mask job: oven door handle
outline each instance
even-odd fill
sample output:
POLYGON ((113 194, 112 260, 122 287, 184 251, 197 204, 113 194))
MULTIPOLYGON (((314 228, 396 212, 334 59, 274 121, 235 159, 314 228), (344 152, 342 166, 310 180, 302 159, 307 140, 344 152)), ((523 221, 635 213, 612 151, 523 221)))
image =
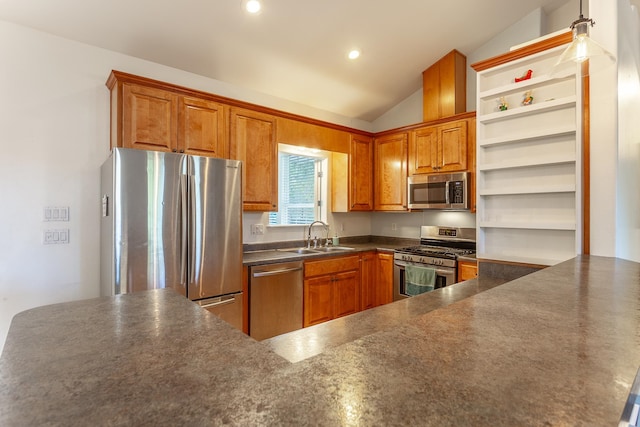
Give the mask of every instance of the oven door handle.
POLYGON ((435 269, 436 273, 442 275, 448 274, 452 274, 455 269, 455 267, 447 267, 447 269, 442 269, 432 265, 417 263, 413 263, 402 261, 395 261, 395 265, 399 266, 399 267, 403 268, 407 265, 412 265, 421 267, 426 268, 431 268, 435 269))

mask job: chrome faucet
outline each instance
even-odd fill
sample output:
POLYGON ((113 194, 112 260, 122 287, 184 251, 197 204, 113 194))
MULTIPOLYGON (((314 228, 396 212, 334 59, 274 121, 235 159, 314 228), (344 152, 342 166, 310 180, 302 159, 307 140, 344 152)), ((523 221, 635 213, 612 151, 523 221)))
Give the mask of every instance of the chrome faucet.
MULTIPOLYGON (((311 231, 312 227, 316 224, 320 224, 325 227, 326 233, 326 240, 328 243, 329 225, 325 223, 322 221, 316 220, 311 223, 308 228, 307 244, 307 248, 311 248, 311 231)), ((314 240, 314 248, 316 248, 318 243, 317 236, 316 236, 314 240)))

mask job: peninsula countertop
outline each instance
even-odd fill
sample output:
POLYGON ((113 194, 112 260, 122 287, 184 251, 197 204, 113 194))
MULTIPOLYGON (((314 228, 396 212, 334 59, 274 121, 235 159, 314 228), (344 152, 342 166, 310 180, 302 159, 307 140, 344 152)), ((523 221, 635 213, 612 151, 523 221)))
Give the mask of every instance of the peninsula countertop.
MULTIPOLYGON (((296 363, 292 363, 168 289, 46 306, 22 312, 14 317, 0 362, 0 425, 439 425, 617 425, 640 362, 640 264, 619 259, 582 256, 485 291, 427 313, 416 315, 402 325, 395 324, 296 363)), ((380 309, 405 311, 407 305, 393 303, 380 309)), ((428 294, 413 298, 433 298, 428 294)))

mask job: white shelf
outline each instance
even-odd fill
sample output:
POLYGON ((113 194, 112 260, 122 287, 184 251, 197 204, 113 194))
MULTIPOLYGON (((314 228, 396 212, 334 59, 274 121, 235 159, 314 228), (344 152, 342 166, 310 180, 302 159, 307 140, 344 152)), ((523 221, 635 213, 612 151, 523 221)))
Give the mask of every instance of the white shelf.
POLYGON ((478 226, 482 228, 505 228, 510 229, 533 230, 562 230, 571 231, 576 229, 576 225, 575 222, 545 222, 539 221, 537 222, 533 221, 529 222, 519 221, 501 221, 500 222, 494 221, 478 221, 478 226))
POLYGON ((537 167, 571 163, 575 163, 576 159, 575 154, 567 154, 559 157, 546 159, 526 158, 528 159, 507 159, 501 162, 492 163, 490 164, 478 165, 478 171, 482 172, 487 171, 528 167, 537 167))
POLYGON ((502 136, 493 138, 488 138, 481 141, 478 146, 485 148, 486 147, 499 146, 499 145, 515 143, 530 141, 566 135, 570 135, 576 133, 576 127, 575 122, 555 128, 547 129, 542 128, 538 129, 536 128, 529 132, 524 132, 520 134, 510 135, 508 133, 502 136))
POLYGON ((505 120, 513 118, 516 116, 523 116, 535 114, 547 111, 551 111, 569 107, 574 107, 577 99, 575 95, 571 95, 571 96, 535 103, 531 105, 518 107, 513 109, 481 115, 476 118, 479 123, 487 123, 505 120))
POLYGON ((530 187, 526 188, 510 187, 512 188, 506 187, 498 189, 483 189, 479 191, 479 196, 492 196, 536 194, 566 193, 571 193, 576 191, 576 187, 575 184, 568 184, 566 185, 562 185, 542 187, 530 187))
POLYGON ((540 265, 553 265, 575 256, 582 248, 582 148, 580 142, 582 135, 582 81, 575 72, 552 78, 544 72, 553 66, 565 46, 557 47, 490 68, 477 73, 477 206, 478 259, 540 265), (533 78, 515 83, 514 78, 529 69, 533 70, 533 78), (527 91, 532 91, 534 103, 524 106, 520 103, 527 91), (513 108, 498 112, 497 106, 502 98, 513 108))
POLYGON ((479 93, 478 95, 479 99, 484 100, 502 96, 516 92, 520 92, 524 90, 530 90, 544 85, 550 83, 556 83, 569 78, 575 78, 572 75, 561 78, 549 77, 549 75, 542 75, 544 76, 533 77, 527 80, 520 82, 516 82, 506 85, 493 88, 479 93))

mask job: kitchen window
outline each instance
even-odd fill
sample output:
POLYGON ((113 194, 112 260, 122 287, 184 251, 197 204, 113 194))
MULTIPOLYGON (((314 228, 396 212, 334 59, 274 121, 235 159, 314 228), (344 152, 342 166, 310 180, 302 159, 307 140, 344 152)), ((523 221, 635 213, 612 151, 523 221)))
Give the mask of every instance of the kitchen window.
POLYGON ((307 225, 314 221, 326 218, 326 172, 328 162, 326 154, 320 150, 315 150, 283 144, 279 144, 278 165, 278 211, 269 213, 269 225, 307 225))

